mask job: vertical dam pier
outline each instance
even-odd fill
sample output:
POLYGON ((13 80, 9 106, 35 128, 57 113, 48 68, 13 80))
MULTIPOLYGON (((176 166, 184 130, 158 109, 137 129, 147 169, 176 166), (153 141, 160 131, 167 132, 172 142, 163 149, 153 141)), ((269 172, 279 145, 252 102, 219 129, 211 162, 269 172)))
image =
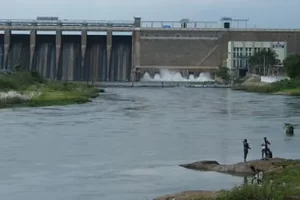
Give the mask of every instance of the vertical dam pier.
POLYGON ((262 29, 223 27, 215 22, 183 22, 168 22, 156 22, 142 21, 140 17, 136 17, 131 21, 104 21, 82 20, 0 20, 0 70, 11 70, 16 66, 20 66, 24 69, 28 69, 37 71, 47 78, 58 80, 77 81, 110 82, 116 82, 139 81, 145 72, 153 76, 162 69, 177 71, 186 77, 192 74, 197 76, 202 72, 208 72, 215 71, 226 62, 228 55, 228 41, 256 41, 287 42, 287 54, 300 53, 300 29, 262 29))

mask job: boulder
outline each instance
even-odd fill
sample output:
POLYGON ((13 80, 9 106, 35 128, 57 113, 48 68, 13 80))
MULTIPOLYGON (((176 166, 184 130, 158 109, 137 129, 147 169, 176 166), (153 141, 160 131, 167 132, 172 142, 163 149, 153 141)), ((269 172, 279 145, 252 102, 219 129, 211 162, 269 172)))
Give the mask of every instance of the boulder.
POLYGON ((286 123, 285 122, 286 135, 294 135, 294 125, 286 123))

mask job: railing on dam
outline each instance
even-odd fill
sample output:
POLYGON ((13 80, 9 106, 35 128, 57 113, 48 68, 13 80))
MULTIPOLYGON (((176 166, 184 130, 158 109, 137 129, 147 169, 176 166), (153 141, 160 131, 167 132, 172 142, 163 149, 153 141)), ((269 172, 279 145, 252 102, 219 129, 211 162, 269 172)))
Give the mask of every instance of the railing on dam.
POLYGON ((144 28, 186 28, 188 29, 193 28, 191 29, 200 28, 219 28, 221 27, 219 22, 215 21, 192 21, 188 22, 184 25, 182 22, 178 21, 142 21, 141 27, 144 28))
POLYGON ((66 20, 68 19, 62 20, 41 20, 21 19, 0 19, 0 25, 5 26, 55 26, 87 26, 108 27, 133 27, 135 22, 131 21, 124 21, 98 20, 66 20))
MULTIPOLYGON (((72 28, 76 29, 80 28, 83 29, 87 29, 95 27, 111 28, 117 27, 121 28, 123 27, 128 28, 129 26, 132 30, 134 27, 147 28, 160 28, 164 29, 171 28, 183 28, 182 22, 178 21, 142 21, 137 25, 135 21, 115 20, 69 20, 65 19, 61 20, 45 20, 23 19, 0 19, 0 27, 7 27, 5 28, 11 27, 12 29, 25 27, 33 29, 37 28, 46 29, 55 27, 58 29, 62 29, 58 27, 72 28)), ((220 23, 216 21, 192 21, 184 24, 184 28, 188 29, 211 28, 221 28, 220 23)))
POLYGON ((225 29, 223 26, 225 25, 220 21, 190 21, 186 22, 178 21, 142 21, 141 18, 136 18, 133 20, 70 20, 66 19, 52 20, 21 19, 0 19, 0 30, 8 29, 15 30, 47 30, 51 31, 55 30, 76 31, 82 30, 93 31, 104 31, 108 30, 123 31, 133 31, 137 28, 144 30, 196 30, 222 31, 226 30, 235 31, 273 31, 298 32, 300 29, 258 28, 254 26, 244 25, 237 23, 231 23, 230 29, 225 29))

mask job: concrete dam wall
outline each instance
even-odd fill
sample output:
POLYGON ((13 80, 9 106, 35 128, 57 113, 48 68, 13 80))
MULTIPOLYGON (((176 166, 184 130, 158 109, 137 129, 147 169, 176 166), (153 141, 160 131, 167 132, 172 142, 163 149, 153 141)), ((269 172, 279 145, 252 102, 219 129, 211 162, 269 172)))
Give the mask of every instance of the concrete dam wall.
POLYGON ((181 73, 185 78, 192 74, 198 76, 201 72, 216 71, 226 60, 228 56, 228 41, 263 41, 276 42, 283 41, 287 42, 287 54, 300 53, 300 30, 228 29, 220 28, 216 29, 152 28, 128 27, 74 26, 31 26, 33 25, 19 26, 3 26, 4 33, 0 34, 0 69, 11 69, 16 65, 21 64, 24 69, 38 70, 44 77, 61 80, 90 81, 139 81, 145 72, 148 72, 152 77, 162 69, 174 70, 181 73), (55 30, 55 35, 36 34, 38 30, 55 30), (119 30, 126 32, 131 32, 132 35, 127 36, 114 35, 113 32, 119 30), (30 34, 13 34, 11 29, 18 30, 30 30, 30 34), (72 31, 76 30, 82 33, 78 35, 64 35, 62 31, 72 31), (89 35, 89 31, 106 32, 106 35, 89 35))
POLYGON ((177 68, 192 70, 200 70, 205 71, 221 65, 223 61, 227 59, 228 55, 228 41, 272 41, 276 42, 281 41, 286 41, 288 54, 300 53, 300 31, 268 30, 258 30, 254 31, 248 30, 228 30, 224 29, 214 30, 175 30, 169 29, 162 30, 141 30, 141 67, 145 66, 144 70, 156 67, 154 66, 169 66, 169 68, 177 68), (193 67, 197 67, 197 69, 193 69, 193 67))
POLYGON ((56 35, 36 35, 35 40, 35 45, 33 46, 32 61, 31 60, 31 51, 32 45, 30 41, 30 35, 11 34, 9 48, 7 54, 7 59, 6 64, 4 58, 5 54, 4 33, 0 37, 0 69, 11 69, 16 65, 21 64, 22 68, 35 70, 42 74, 44 77, 61 80, 90 81, 126 81, 130 80, 131 69, 132 65, 132 36, 117 36, 113 35, 111 38, 111 49, 107 48, 107 35, 87 35, 86 44, 85 49, 82 49, 81 39, 82 35, 61 35, 61 42, 58 55, 57 55, 56 35), (107 55, 107 50, 110 50, 110 56, 107 55), (57 69, 56 68, 56 61, 58 62, 57 69), (85 50, 84 54, 81 53, 85 50))
POLYGON ((198 76, 201 72, 216 71, 220 65, 225 64, 228 56, 228 41, 250 41, 287 42, 287 54, 300 53, 300 30, 286 29, 277 29, 226 28, 222 26, 215 28, 206 26, 209 22, 205 23, 205 27, 198 27, 199 22, 178 22, 180 26, 175 26, 176 22, 167 22, 168 26, 160 21, 157 27, 150 21, 151 26, 144 26, 140 17, 134 17, 134 21, 78 20, 43 19, 31 20, 0 20, 0 31, 5 32, 0 35, 0 69, 10 69, 20 63, 23 68, 36 70, 46 77, 61 80, 92 81, 138 81, 146 71, 152 76, 162 69, 174 70, 186 77, 192 74, 198 76), (38 31, 54 31, 56 35, 48 35, 38 34, 38 31), (11 31, 30 31, 28 35, 16 35, 11 31), (131 36, 115 36, 115 32, 130 32, 131 36), (70 31, 80 32, 80 35, 66 35, 62 33, 70 31), (90 32, 106 32, 106 35, 89 35, 90 32))

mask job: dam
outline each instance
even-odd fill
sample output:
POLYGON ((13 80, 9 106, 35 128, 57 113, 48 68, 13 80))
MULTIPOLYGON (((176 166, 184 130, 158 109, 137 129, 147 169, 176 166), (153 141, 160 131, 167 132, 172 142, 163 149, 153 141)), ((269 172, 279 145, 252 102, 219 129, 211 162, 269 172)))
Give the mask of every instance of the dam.
POLYGON ((114 82, 140 81, 146 72, 153 77, 161 70, 165 69, 179 72, 185 77, 192 75, 198 76, 202 72, 213 72, 226 63, 228 56, 228 42, 233 41, 255 41, 286 42, 287 54, 300 53, 300 29, 269 29, 226 27, 215 22, 178 22, 155 22, 143 21, 140 17, 136 17, 131 21, 111 21, 77 20, 0 20, 0 70, 10 70, 18 65, 25 69, 36 70, 47 78, 59 80, 75 81, 114 82), (127 34, 118 35, 118 31, 127 34))

